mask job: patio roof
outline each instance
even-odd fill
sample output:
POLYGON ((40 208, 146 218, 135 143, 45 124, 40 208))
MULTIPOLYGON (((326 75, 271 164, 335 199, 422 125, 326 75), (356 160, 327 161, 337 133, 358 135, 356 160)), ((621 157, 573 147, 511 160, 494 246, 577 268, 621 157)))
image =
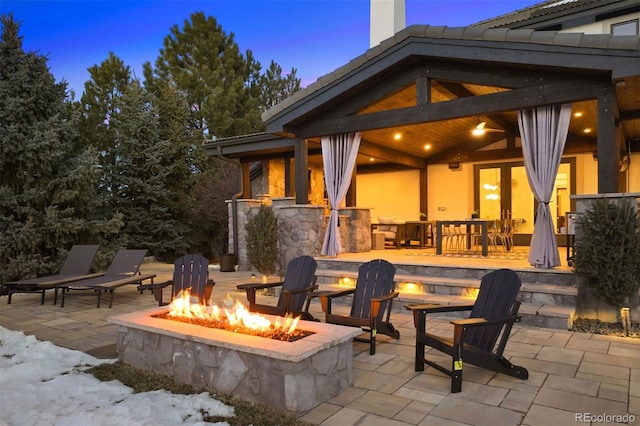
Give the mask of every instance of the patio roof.
POLYGON ((501 139, 508 142, 502 157, 520 157, 520 150, 514 146, 517 132, 516 110, 547 104, 570 102, 584 114, 580 120, 572 120, 566 152, 595 152, 598 129, 597 96, 615 94, 623 140, 640 139, 640 112, 637 95, 640 91, 640 36, 589 35, 548 31, 438 27, 417 25, 409 27, 285 100, 263 114, 269 136, 261 140, 259 135, 222 139, 206 146, 227 157, 259 159, 263 155, 287 152, 292 156, 295 138, 305 138, 308 143, 310 156, 319 152, 319 136, 350 131, 364 131, 359 162, 363 164, 373 158, 379 163, 394 163, 405 167, 418 168, 428 164, 456 161, 479 161, 491 154, 481 149, 501 139), (488 133, 482 138, 475 138, 470 131, 479 121, 485 121, 489 127, 500 131, 488 133), (393 141, 392 133, 400 133, 404 136, 400 143, 393 141), (584 128, 592 128, 591 133, 584 133, 584 128))

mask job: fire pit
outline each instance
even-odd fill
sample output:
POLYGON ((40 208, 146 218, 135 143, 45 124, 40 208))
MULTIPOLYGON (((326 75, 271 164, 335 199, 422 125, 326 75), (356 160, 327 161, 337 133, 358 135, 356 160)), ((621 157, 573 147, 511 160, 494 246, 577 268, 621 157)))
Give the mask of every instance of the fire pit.
MULTIPOLYGON (((123 362, 138 368, 170 376, 177 382, 208 390, 228 393, 242 399, 264 403, 272 407, 298 415, 339 394, 353 384, 352 361, 352 339, 361 333, 360 329, 310 321, 299 321, 297 328, 309 334, 294 341, 285 341, 202 326, 158 317, 167 313, 166 306, 149 310, 111 317, 109 321, 117 325, 117 347, 119 359, 123 362)), ((262 316, 275 322, 282 318, 266 315, 262 316)))

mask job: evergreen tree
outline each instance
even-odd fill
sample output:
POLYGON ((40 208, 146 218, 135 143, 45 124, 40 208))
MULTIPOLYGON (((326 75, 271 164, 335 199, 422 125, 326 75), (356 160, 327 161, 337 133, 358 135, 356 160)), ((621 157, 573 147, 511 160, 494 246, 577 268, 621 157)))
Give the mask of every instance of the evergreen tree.
MULTIPOLYGON (((184 24, 181 30, 176 24, 170 29, 170 33, 165 39, 160 54, 155 63, 154 78, 173 83, 188 99, 194 121, 194 126, 200 129, 204 138, 216 138, 240 135, 265 130, 260 115, 268 106, 260 102, 274 99, 277 95, 263 96, 262 91, 264 83, 270 85, 269 92, 277 90, 282 79, 281 75, 262 75, 260 64, 249 50, 243 55, 235 42, 233 33, 227 34, 213 17, 207 17, 201 12, 195 12, 184 24)), ((295 76, 296 72, 294 68, 285 80, 291 83, 279 86, 292 91, 299 89, 299 81, 295 76)), ((279 67, 272 62, 273 71, 279 67)))
POLYGON ((269 68, 266 72, 260 79, 260 104, 265 111, 300 90, 300 81, 296 76, 297 71, 294 67, 286 77, 283 77, 282 69, 276 62, 272 61, 269 68))
POLYGON ((168 184, 171 180, 173 170, 172 166, 181 160, 175 158, 175 151, 170 140, 161 138, 158 113, 151 102, 148 93, 134 80, 115 103, 119 112, 109 123, 118 135, 119 140, 115 153, 116 161, 113 172, 113 196, 111 205, 125 216, 125 230, 130 248, 147 248, 151 254, 164 259, 173 259, 175 255, 185 253, 188 247, 185 236, 189 230, 185 225, 175 218, 172 209, 174 205, 173 192, 168 190, 168 184))
MULTIPOLYGON (((120 112, 117 105, 125 89, 131 82, 130 68, 119 58, 110 52, 108 58, 99 65, 95 65, 89 68, 90 80, 85 82, 83 94, 81 98, 81 109, 82 113, 79 125, 81 143, 85 146, 93 146, 98 150, 100 157, 99 163, 102 171, 101 180, 99 187, 101 196, 106 200, 111 197, 113 188, 113 169, 116 163, 116 152, 118 141, 118 136, 111 123, 120 112)), ((109 209, 110 205, 104 205, 109 209)))
POLYGON ((102 218, 96 216, 95 184, 100 171, 96 168, 96 150, 79 149, 75 127, 77 118, 71 105, 67 103, 66 82, 56 83, 47 66, 47 58, 32 52, 27 53, 23 50, 19 27, 12 14, 0 16, 2 31, 0 47, 0 282, 56 272, 68 249, 74 244, 89 243, 102 243, 104 239, 117 232, 122 224, 120 217, 102 218))

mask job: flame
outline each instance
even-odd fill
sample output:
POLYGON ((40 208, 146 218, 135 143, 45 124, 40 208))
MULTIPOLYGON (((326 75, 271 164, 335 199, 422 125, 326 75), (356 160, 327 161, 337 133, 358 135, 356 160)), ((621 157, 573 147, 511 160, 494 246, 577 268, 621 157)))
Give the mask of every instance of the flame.
POLYGON ((224 301, 225 307, 221 308, 216 305, 203 305, 198 302, 197 298, 193 298, 190 294, 190 288, 185 290, 176 295, 169 306, 169 311, 168 315, 172 317, 181 317, 205 319, 211 319, 219 321, 226 321, 229 325, 247 328, 251 330, 268 331, 272 330, 279 331, 290 334, 296 330, 300 317, 294 317, 289 314, 283 318, 276 318, 273 322, 266 317, 262 315, 250 312, 244 304, 236 300, 235 305, 230 298, 224 301))

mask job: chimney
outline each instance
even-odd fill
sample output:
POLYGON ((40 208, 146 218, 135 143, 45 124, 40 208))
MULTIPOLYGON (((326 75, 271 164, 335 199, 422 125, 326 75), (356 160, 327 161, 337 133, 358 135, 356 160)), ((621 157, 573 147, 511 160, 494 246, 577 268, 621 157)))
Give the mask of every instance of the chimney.
POLYGON ((393 36, 398 32, 402 30, 406 27, 406 8, 405 6, 406 0, 370 0, 370 47, 374 47, 384 40, 393 36))

